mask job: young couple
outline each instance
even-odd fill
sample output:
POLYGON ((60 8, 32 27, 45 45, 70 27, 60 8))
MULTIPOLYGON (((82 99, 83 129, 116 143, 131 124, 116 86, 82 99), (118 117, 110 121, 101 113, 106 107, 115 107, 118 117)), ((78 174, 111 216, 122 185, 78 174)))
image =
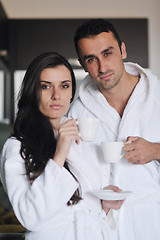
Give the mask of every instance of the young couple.
POLYGON ((136 240, 149 240, 152 234, 156 240, 160 230, 157 223, 160 219, 159 201, 160 197, 158 193, 160 180, 158 162, 160 152, 158 131, 154 130, 158 123, 158 111, 150 129, 145 130, 156 103, 158 108, 158 93, 157 88, 159 84, 155 76, 148 76, 144 69, 137 65, 132 64, 124 65, 123 61, 126 57, 126 50, 113 26, 105 20, 97 19, 85 22, 77 31, 75 37, 75 44, 80 63, 89 74, 80 87, 80 98, 74 102, 69 114, 73 117, 65 118, 74 97, 76 84, 73 70, 65 58, 56 53, 44 53, 35 58, 26 71, 19 96, 18 111, 12 135, 6 142, 3 149, 1 163, 1 181, 8 195, 16 215, 23 226, 27 229, 25 239, 30 240, 48 240, 52 239, 59 240, 65 239, 72 240, 88 240, 93 239, 100 240, 113 238, 126 240, 130 238, 136 240), (105 141, 126 141, 130 143, 124 146, 125 155, 123 161, 110 170, 111 177, 105 175, 107 166, 99 163, 99 156, 96 150, 100 142, 105 141), (79 116, 84 116, 98 117, 101 121, 99 132, 95 143, 89 145, 80 141, 77 125, 75 119, 79 116), (95 190, 108 186, 109 189, 119 192, 123 189, 133 191, 133 197, 127 201, 102 201, 89 193, 95 190), (118 230, 114 230, 113 215, 116 219, 118 230), (154 79, 149 83, 149 78, 154 79), (150 112, 147 116, 147 108, 150 112), (148 88, 149 84, 154 86, 148 88))

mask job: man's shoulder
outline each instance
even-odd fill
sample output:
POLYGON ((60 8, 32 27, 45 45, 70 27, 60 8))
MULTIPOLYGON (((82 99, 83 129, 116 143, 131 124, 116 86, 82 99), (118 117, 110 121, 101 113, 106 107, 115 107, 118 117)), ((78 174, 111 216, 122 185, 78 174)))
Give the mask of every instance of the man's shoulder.
POLYGON ((72 104, 69 110, 68 115, 69 116, 76 117, 76 118, 83 115, 83 114, 85 110, 85 108, 81 101, 79 97, 72 103, 72 104))

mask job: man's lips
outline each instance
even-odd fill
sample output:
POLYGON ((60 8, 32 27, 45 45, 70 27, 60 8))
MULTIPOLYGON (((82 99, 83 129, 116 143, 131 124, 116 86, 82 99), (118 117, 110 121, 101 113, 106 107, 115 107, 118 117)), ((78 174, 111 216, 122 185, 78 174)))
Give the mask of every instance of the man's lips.
POLYGON ((101 80, 108 80, 112 75, 112 73, 108 73, 110 74, 104 74, 100 76, 99 76, 101 80))

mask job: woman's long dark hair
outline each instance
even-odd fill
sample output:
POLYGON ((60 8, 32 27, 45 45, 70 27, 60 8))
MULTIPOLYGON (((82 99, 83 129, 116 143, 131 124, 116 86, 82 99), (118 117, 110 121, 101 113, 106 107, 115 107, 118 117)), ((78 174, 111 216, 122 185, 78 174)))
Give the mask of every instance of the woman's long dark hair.
MULTIPOLYGON (((15 122, 12 136, 16 137, 21 143, 20 153, 25 162, 26 173, 31 183, 43 172, 46 165, 50 158, 53 158, 56 148, 57 142, 53 132, 52 127, 47 117, 42 114, 39 109, 40 99, 41 86, 40 79, 41 73, 44 69, 58 66, 63 65, 69 69, 72 79, 72 97, 71 101, 73 101, 74 95, 75 95, 76 85, 75 77, 72 69, 70 65, 66 59, 60 55, 54 52, 48 52, 40 55, 33 60, 29 66, 24 77, 19 95, 18 110, 15 122)), ((77 190, 72 197, 68 203, 68 205, 77 203, 81 199, 80 197, 79 190, 77 190)), ((68 171, 70 171, 66 162, 64 166, 68 171)))

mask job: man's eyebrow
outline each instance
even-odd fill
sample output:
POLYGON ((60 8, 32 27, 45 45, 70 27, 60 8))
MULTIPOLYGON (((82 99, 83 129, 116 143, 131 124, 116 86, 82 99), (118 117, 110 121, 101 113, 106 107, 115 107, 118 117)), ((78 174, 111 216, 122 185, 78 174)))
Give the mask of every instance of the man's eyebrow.
POLYGON ((84 61, 90 58, 93 58, 97 56, 94 55, 85 55, 83 58, 84 61))
POLYGON ((104 53, 109 51, 113 49, 112 45, 111 47, 108 48, 102 51, 101 53, 104 53))
MULTIPOLYGON (((83 58, 84 61, 90 58, 96 58, 96 55, 92 54, 88 55, 85 55, 83 58)), ((110 47, 106 49, 101 52, 102 54, 107 52, 113 49, 112 45, 111 47, 110 47)))

